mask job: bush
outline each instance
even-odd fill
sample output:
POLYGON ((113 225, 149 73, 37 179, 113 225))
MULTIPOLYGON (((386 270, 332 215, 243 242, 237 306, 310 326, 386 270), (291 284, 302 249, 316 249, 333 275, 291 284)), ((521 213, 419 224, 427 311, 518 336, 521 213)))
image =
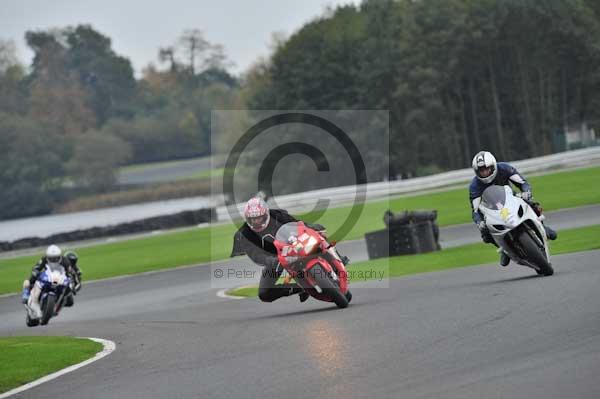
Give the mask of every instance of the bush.
POLYGON ((0 147, 3 153, 0 159, 0 183, 3 189, 3 194, 0 198, 0 219, 24 217, 46 212, 50 209, 55 193, 60 189, 63 170, 63 161, 68 155, 68 146, 65 140, 48 131, 41 125, 16 115, 0 114, 0 147))
POLYGON ((74 154, 68 165, 68 169, 72 178, 79 184, 89 188, 97 192, 106 192, 115 185, 116 181, 115 170, 119 164, 123 163, 129 158, 131 151, 128 144, 119 138, 114 136, 93 131, 75 139, 74 154))

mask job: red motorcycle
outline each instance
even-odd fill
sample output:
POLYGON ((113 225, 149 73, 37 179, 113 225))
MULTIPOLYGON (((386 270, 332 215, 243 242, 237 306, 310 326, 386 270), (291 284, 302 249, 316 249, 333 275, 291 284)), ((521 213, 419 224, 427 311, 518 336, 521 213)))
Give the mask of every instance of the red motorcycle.
POLYGON ((307 226, 302 222, 291 222, 280 227, 276 234, 274 244, 278 253, 278 260, 289 276, 288 281, 292 277, 310 296, 322 301, 333 302, 340 308, 347 308, 352 296, 348 286, 348 275, 344 265, 335 251, 334 244, 330 244, 322 235, 307 226))

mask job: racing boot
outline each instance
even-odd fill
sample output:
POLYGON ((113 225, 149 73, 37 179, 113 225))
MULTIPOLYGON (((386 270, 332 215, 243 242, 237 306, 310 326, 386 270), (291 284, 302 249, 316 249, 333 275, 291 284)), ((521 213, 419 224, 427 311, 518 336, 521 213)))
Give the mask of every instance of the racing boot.
POLYGON ((310 295, 302 288, 294 284, 293 286, 288 289, 290 290, 283 295, 284 296, 291 296, 297 294, 299 295, 300 302, 304 302, 308 299, 310 295))
POLYGON ((543 223, 544 230, 545 228, 546 235, 549 240, 556 240, 557 238, 557 232, 551 228, 544 224, 543 223))
POLYGON ((500 265, 504 267, 506 267, 510 262, 510 257, 502 250, 500 250, 500 265))
POLYGON ((73 293, 70 293, 70 294, 66 296, 64 304, 65 307, 72 307, 74 304, 74 298, 73 293))
POLYGON ((307 292, 303 290, 303 291, 299 293, 299 299, 301 303, 306 301, 310 296, 307 292))

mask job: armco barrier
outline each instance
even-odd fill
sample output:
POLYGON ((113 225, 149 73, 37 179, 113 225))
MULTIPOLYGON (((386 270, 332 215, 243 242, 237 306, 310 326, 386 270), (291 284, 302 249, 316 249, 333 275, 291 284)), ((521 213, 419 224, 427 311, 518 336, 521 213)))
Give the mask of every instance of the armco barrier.
MULTIPOLYGON (((433 175, 403 180, 372 183, 366 184, 366 195, 368 200, 385 198, 390 196, 441 188, 445 186, 454 185, 468 182, 473 176, 473 169, 467 168, 433 175)), ((524 160, 509 162, 525 174, 600 164, 600 147, 593 147, 584 149, 565 152, 524 160)), ((306 211, 312 209, 319 198, 327 199, 332 203, 336 204, 352 202, 358 186, 348 186, 336 187, 286 195, 278 196, 274 199, 277 207, 284 208, 292 212, 306 211)), ((217 221, 222 222, 230 220, 228 207, 222 206, 217 208, 217 221)), ((232 207, 232 213, 236 215, 235 208, 237 206, 239 213, 243 207, 243 202, 232 207)))

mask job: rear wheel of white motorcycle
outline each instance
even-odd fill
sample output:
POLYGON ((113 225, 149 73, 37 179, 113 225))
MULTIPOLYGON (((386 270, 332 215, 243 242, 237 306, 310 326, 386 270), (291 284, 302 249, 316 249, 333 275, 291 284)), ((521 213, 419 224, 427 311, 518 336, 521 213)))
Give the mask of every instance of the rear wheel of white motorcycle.
POLYGON ((539 247, 529 234, 529 232, 525 231, 520 235, 519 240, 522 246, 524 251, 527 255, 531 262, 538 266, 539 270, 535 270, 539 275, 550 276, 554 274, 554 271, 551 265, 548 261, 543 250, 539 247))
POLYGON ((332 277, 319 265, 311 269, 310 272, 316 283, 321 289, 323 293, 331 298, 336 305, 340 308, 345 308, 348 306, 349 302, 345 295, 341 291, 338 285, 334 282, 332 277))
POLYGON ((55 299, 56 299, 54 295, 48 295, 46 298, 46 303, 44 309, 43 307, 43 312, 41 320, 41 325, 46 325, 54 314, 55 304, 55 299))

